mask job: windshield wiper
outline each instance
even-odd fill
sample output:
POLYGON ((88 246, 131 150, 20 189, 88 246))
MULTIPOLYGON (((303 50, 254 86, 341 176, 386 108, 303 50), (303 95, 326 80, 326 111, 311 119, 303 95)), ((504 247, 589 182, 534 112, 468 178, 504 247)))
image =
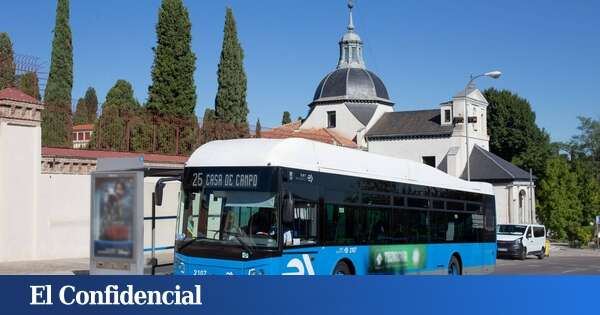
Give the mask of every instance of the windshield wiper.
POLYGON ((251 255, 253 255, 253 253, 249 244, 244 241, 241 237, 241 235, 240 233, 232 232, 224 232, 222 233, 233 235, 236 239, 242 246, 244 250, 245 250, 251 255))
POLYGON ((180 251, 184 248, 195 242, 199 240, 205 239, 205 237, 203 236, 197 236, 185 241, 180 247, 179 245, 178 251, 180 251))

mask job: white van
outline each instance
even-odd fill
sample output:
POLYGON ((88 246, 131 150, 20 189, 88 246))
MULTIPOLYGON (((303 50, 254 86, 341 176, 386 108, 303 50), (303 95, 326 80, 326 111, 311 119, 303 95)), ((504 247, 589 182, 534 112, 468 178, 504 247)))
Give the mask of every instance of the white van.
POLYGON ((516 257, 522 260, 526 259, 527 255, 534 255, 538 257, 538 259, 543 259, 545 255, 546 234, 546 230, 543 225, 531 224, 502 224, 497 226, 497 252, 498 256, 505 256, 516 257))

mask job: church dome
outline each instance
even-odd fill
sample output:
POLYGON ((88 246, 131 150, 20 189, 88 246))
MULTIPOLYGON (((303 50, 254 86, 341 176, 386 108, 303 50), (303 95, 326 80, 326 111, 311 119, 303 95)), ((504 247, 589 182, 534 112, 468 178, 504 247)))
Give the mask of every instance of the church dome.
POLYGON ((319 84, 314 94, 313 103, 319 102, 340 101, 358 101, 377 102, 392 105, 386 88, 382 80, 372 72, 363 68, 346 67, 337 69, 327 75, 319 84))

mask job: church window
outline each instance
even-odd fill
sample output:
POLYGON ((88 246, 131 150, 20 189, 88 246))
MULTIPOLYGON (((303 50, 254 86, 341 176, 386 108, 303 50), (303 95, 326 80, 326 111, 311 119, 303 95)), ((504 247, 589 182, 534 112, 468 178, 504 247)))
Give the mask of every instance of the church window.
POLYGON ((444 112, 444 122, 446 123, 450 123, 451 121, 451 110, 449 109, 445 109, 444 112))
POLYGON ((336 112, 334 111, 329 111, 328 110, 327 115, 328 128, 335 128, 336 126, 336 112))
POLYGON ((432 167, 436 167, 436 160, 435 156, 423 156, 422 159, 423 163, 432 167))
POLYGON ((521 190, 519 193, 519 209, 523 209, 524 205, 525 198, 526 194, 525 190, 521 190))
POLYGON ((355 47, 353 48, 351 48, 351 59, 352 61, 356 61, 358 59, 357 56, 357 48, 355 47))
POLYGON ((344 50, 344 58, 347 64, 348 62, 349 64, 349 47, 345 47, 344 50))

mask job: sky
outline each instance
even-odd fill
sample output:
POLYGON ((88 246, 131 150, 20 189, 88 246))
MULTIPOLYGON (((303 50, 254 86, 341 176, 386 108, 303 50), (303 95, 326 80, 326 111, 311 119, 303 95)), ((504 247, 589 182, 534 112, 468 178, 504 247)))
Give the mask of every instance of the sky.
MULTIPOLYGON (((397 111, 437 108, 438 104, 449 99, 464 87, 470 75, 495 70, 504 72, 500 79, 481 78, 476 82, 479 88, 493 87, 510 90, 529 100, 537 116, 537 124, 548 131, 554 141, 566 141, 577 132, 578 116, 600 118, 600 98, 595 95, 600 87, 600 18, 600 1, 588 0, 559 1, 521 0, 486 1, 474 0, 440 1, 414 0, 355 0, 354 24, 364 43, 364 56, 368 69, 378 74, 384 82, 397 111)), ((248 78, 249 121, 252 126, 259 117, 263 128, 280 125, 283 110, 291 111, 293 118, 306 115, 315 90, 321 79, 338 65, 338 43, 348 24, 348 12, 345 0, 315 0, 297 1, 275 0, 184 0, 192 23, 192 48, 197 57, 195 77, 198 99, 195 112, 201 117, 207 107, 213 107, 217 84, 216 73, 222 44, 225 7, 233 7, 240 40, 245 53, 244 65, 248 78)), ((153 57, 152 47, 156 45, 155 27, 161 0, 70 0, 74 53, 74 74, 73 99, 81 98, 89 86, 95 87, 101 103, 118 78, 132 82, 137 100, 146 102, 153 57)), ((56 0, 1 0, 0 32, 9 32, 16 53, 38 57, 45 72, 49 69, 56 0)))

